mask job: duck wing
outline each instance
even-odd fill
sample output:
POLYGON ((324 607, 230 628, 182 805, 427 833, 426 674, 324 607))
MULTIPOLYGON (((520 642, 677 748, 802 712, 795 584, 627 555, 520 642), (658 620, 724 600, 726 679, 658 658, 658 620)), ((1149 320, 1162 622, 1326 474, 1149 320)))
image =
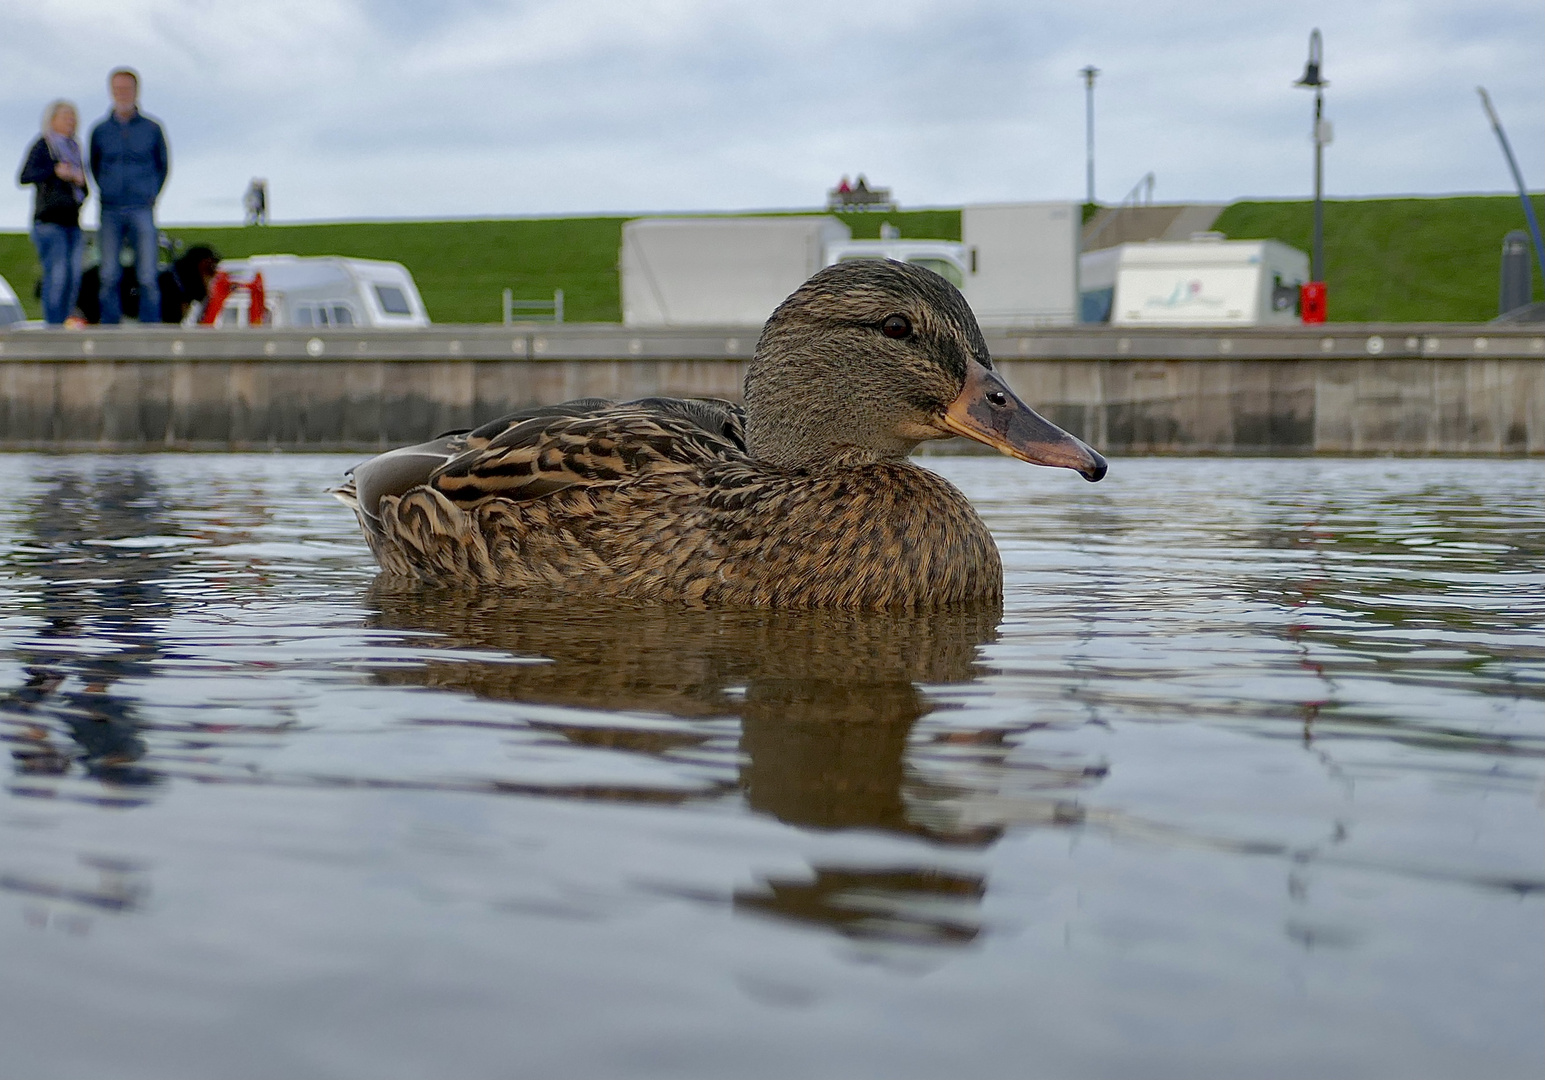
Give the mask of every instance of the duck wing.
POLYGON ((716 462, 745 454, 743 409, 718 400, 649 398, 619 404, 590 400, 516 412, 461 436, 460 452, 439 462, 422 481, 466 510, 494 498, 519 502, 540 498, 573 488, 613 487, 648 476, 701 469, 716 462))
POLYGON ((607 399, 589 398, 521 409, 469 430, 450 431, 422 444, 391 450, 347 471, 348 481, 331 492, 360 515, 368 532, 380 535, 379 501, 446 478, 435 485, 456 501, 472 506, 490 497, 531 499, 583 483, 613 483, 653 462, 695 459, 712 444, 717 452, 745 452, 745 420, 743 407, 720 399, 682 399, 654 397, 619 403, 607 399))
POLYGON ((745 412, 742 406, 720 399, 647 397, 621 403, 599 398, 576 399, 556 405, 528 407, 495 419, 465 433, 464 449, 478 449, 530 420, 572 418, 576 419, 643 412, 684 421, 729 440, 745 451, 745 412))

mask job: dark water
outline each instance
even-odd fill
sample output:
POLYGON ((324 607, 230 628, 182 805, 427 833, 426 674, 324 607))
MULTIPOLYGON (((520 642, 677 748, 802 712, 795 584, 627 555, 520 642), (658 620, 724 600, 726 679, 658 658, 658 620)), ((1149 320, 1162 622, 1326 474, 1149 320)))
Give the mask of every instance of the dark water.
POLYGON ((1545 868, 1541 760, 1545 744, 1545 465, 1516 461, 1120 461, 1102 485, 1000 459, 934 459, 985 510, 1009 570, 1005 608, 922 618, 527 607, 507 599, 381 590, 349 513, 318 493, 350 459, 288 456, 40 457, 0 457, 0 725, 10 757, 0 801, 0 1076, 24 1078, 595 1077, 1537 1077, 1545 1066, 1545 868))

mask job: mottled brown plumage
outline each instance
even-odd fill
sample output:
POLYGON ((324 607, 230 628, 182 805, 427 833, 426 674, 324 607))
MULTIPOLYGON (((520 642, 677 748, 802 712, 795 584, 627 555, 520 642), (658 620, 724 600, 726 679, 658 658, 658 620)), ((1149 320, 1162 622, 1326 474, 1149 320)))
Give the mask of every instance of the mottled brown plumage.
POLYGON ((435 582, 470 582, 514 590, 726 605, 871 609, 935 607, 999 597, 1003 571, 992 537, 965 497, 945 479, 906 460, 922 440, 965 434, 1027 460, 1072 467, 1097 480, 1106 468, 1097 454, 1024 407, 995 375, 983 338, 963 298, 941 277, 904 263, 865 261, 827 267, 788 298, 768 321, 747 374, 745 409, 718 400, 647 399, 621 404, 592 399, 516 412, 477 429, 381 456, 357 468, 338 495, 356 510, 379 564, 389 574, 435 582))

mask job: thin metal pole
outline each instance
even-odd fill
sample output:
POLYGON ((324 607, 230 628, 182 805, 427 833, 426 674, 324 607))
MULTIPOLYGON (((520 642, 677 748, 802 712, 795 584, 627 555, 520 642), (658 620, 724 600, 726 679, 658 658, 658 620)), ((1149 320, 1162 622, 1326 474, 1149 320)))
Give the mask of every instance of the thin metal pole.
POLYGON ((1520 195, 1532 237, 1536 258, 1540 268, 1542 279, 1545 279, 1545 245, 1542 241, 1540 227, 1522 175, 1500 121, 1487 92, 1483 87, 1477 87, 1485 110, 1500 142, 1520 195))
POLYGON ((1096 76, 1101 72, 1091 64, 1080 71, 1084 77, 1086 85, 1086 202, 1092 205, 1095 201, 1095 162, 1094 139, 1094 86, 1096 76))
POLYGON ((1313 237, 1311 279, 1318 282, 1324 281, 1323 210, 1323 93, 1317 86, 1315 96, 1315 114, 1313 135, 1315 147, 1314 182, 1313 237))

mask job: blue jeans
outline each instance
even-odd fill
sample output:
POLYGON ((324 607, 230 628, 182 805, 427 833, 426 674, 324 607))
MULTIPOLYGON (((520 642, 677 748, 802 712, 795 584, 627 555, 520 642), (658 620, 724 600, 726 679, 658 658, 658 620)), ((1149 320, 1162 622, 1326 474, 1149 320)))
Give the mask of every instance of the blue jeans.
POLYGON ((30 233, 42 267, 41 298, 45 323, 60 326, 71 314, 75 306, 81 278, 85 236, 80 228, 49 223, 35 222, 30 233))
POLYGON ((140 323, 158 323, 160 319, 160 303, 158 285, 158 241, 152 206, 101 206, 99 231, 101 324, 119 324, 122 316, 118 288, 121 272, 120 251, 126 238, 132 243, 135 254, 135 266, 139 289, 140 323))

